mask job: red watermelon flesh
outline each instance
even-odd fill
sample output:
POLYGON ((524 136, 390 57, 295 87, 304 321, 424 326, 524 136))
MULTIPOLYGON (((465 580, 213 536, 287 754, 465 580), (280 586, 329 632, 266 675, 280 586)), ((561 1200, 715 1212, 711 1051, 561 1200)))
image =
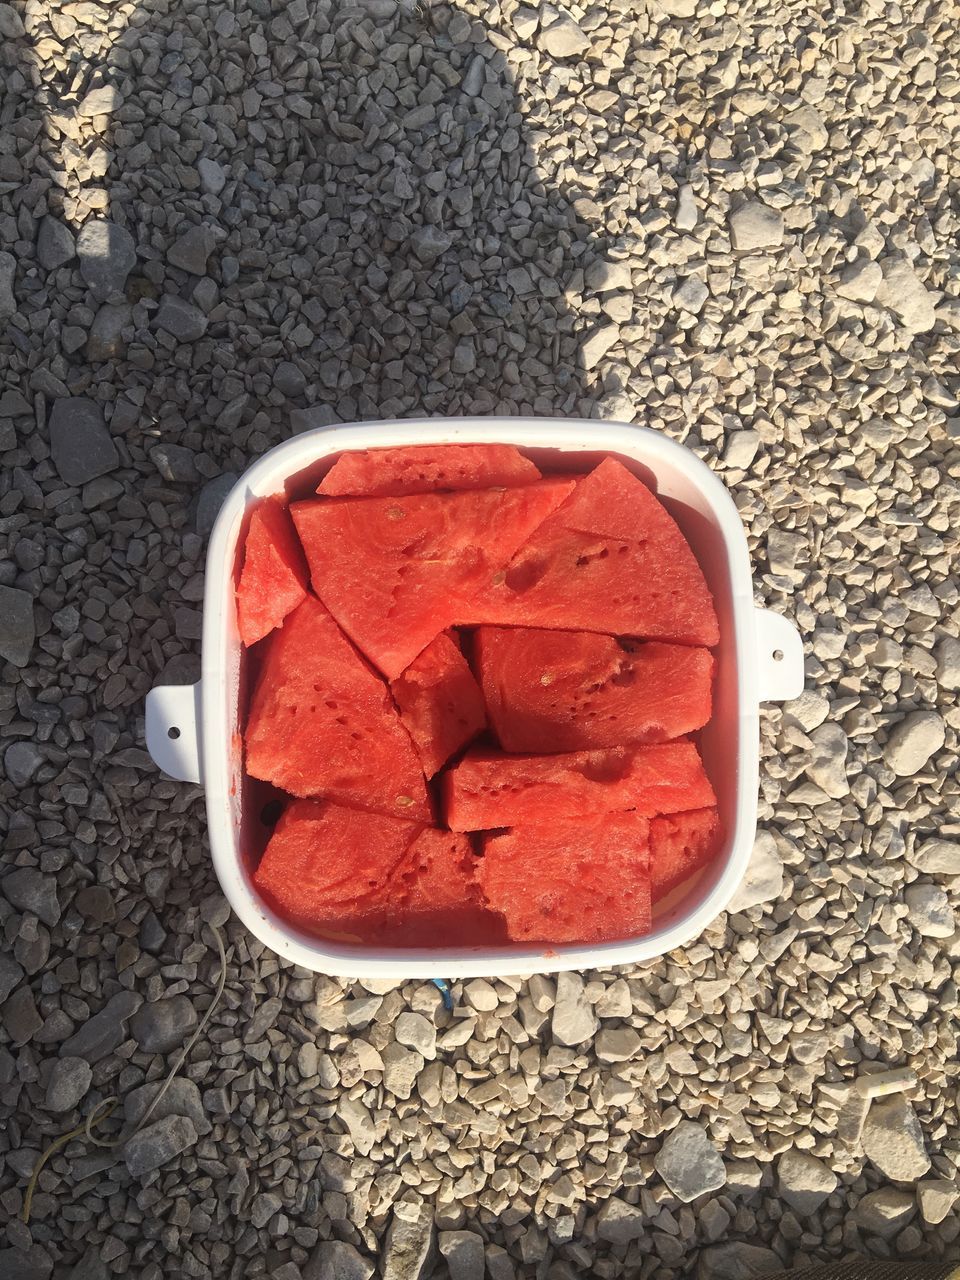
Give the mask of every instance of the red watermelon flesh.
POLYGON ((660 643, 619 642, 613 637, 592 633, 520 628, 481 627, 475 634, 478 669, 491 722, 502 747, 509 752, 565 752, 673 739, 702 727, 710 719, 713 658, 706 648, 660 643))
POLYGON ((648 819, 636 813, 596 814, 572 822, 556 821, 523 827, 486 837, 477 876, 490 908, 503 916, 510 939, 517 942, 584 943, 638 936, 648 931, 652 920, 648 863, 648 819))
POLYGON ((297 797, 323 796, 343 804, 411 820, 430 821, 431 811, 424 774, 411 738, 403 726, 385 684, 361 657, 320 602, 309 595, 270 640, 252 701, 246 733, 246 771, 297 797))
POLYGON ((483 695, 460 649, 448 633, 443 633, 434 640, 390 686, 403 723, 409 732, 418 751, 427 777, 432 777, 449 758, 485 727, 486 717, 483 695))
POLYGON ((254 876, 255 886, 281 914, 302 929, 348 940, 370 938, 393 926, 397 914, 388 885, 423 828, 419 824, 321 801, 297 800, 283 812, 254 876))
POLYGON ((592 631, 696 645, 715 645, 719 639, 718 624, 712 598, 694 554, 672 517, 649 489, 616 460, 607 458, 579 483, 572 497, 541 525, 511 560, 504 578, 494 583, 475 603, 474 611, 459 622, 592 631))
POLYGON ((317 492, 329 496, 399 496, 442 490, 470 490, 526 484, 541 478, 540 471, 513 446, 500 444, 439 444, 357 451, 343 454, 323 479, 317 492))
POLYGON ((657 817, 652 820, 650 830, 650 865, 653 902, 659 900, 696 871, 710 862, 717 853, 721 829, 716 806, 657 817))
POLYGON ((237 592, 238 627, 243 645, 250 647, 280 625, 286 616, 302 602, 307 593, 307 570, 302 550, 285 504, 277 498, 269 498, 254 509, 246 535, 244 560, 237 592))
POLYGON ((443 946, 493 945, 507 940, 502 919, 488 909, 477 879, 477 869, 480 863, 466 836, 452 832, 429 829, 419 835, 394 874, 393 881, 400 907, 394 924, 383 933, 382 940, 389 945, 433 947, 443 946))
POLYGON ((296 503, 290 508, 307 557, 314 589, 359 648, 389 679, 395 679, 438 634, 474 611, 473 600, 482 589, 486 592, 515 552, 573 489, 571 481, 546 480, 511 489, 493 489, 392 498, 348 498, 296 503))
POLYGON ((715 797, 695 745, 682 741, 629 748, 612 748, 558 755, 514 756, 489 751, 471 750, 442 777, 445 817, 452 831, 466 831, 543 824, 608 812, 635 810, 644 817, 714 805, 715 797))

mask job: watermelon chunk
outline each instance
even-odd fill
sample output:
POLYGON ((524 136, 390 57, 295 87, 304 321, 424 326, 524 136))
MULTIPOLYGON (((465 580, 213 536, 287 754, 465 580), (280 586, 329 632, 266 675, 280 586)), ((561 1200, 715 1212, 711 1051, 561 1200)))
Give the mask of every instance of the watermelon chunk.
POLYGON ((427 778, 432 777, 450 757, 485 727, 486 719, 483 695, 460 649, 448 633, 443 633, 434 640, 390 686, 400 711, 401 719, 411 736, 420 756, 427 778))
POLYGON ((252 646, 281 624, 286 616, 302 602, 307 593, 307 572, 304 557, 286 506, 279 498, 269 498, 254 509, 246 535, 244 559, 237 592, 238 626, 241 640, 246 647, 252 646))
POLYGON ((511 941, 549 944, 603 941, 637 936, 648 931, 652 920, 648 863, 648 820, 637 813, 593 814, 575 822, 552 821, 542 825, 528 826, 487 837, 477 876, 490 908, 502 914, 511 941))
POLYGON ((688 812, 682 812, 654 818, 650 826, 650 867, 653 902, 657 901, 714 858, 718 850, 721 831, 717 809, 712 806, 688 812))
POLYGON ((428 829, 418 836, 392 878, 399 910, 396 918, 380 935, 388 945, 434 947, 438 946, 489 945, 507 941, 503 919, 488 909, 477 878, 479 862, 466 836, 452 832, 428 829))
POLYGON ((438 444, 364 450, 343 454, 325 476, 316 492, 330 496, 400 496, 442 490, 470 490, 526 484, 542 478, 538 468, 513 446, 501 444, 438 444))
POLYGON ((710 646, 719 640, 718 624, 712 598, 694 554, 672 517, 647 487, 615 459, 607 458, 579 483, 572 497, 540 526, 512 558, 503 578, 490 585, 470 615, 457 619, 461 622, 589 631, 710 646))
POLYGON ((248 773, 299 797, 324 796, 340 803, 401 818, 429 821, 432 814, 424 776, 413 742, 403 726, 385 684, 357 652, 319 601, 309 595, 270 639, 251 705, 246 734, 246 765, 248 773))
POLYGON ((396 924, 397 914, 387 886, 423 828, 415 823, 321 801, 297 800, 283 812, 253 878, 261 893, 283 916, 302 929, 349 941, 373 938, 396 924))
POLYGON ((562 752, 670 740, 700 728, 710 719, 713 658, 706 648, 651 642, 618 642, 615 638, 594 633, 484 627, 476 630, 475 645, 482 686, 492 725, 503 748, 511 752, 562 752))
POLYGON ((479 590, 487 589, 518 548, 574 488, 570 481, 546 480, 516 488, 390 498, 348 498, 296 503, 290 508, 307 557, 314 589, 359 648, 389 679, 395 679, 437 635, 474 610, 472 603, 479 590))
POLYGON ((511 756, 489 751, 472 750, 442 777, 444 809, 448 825, 454 831, 474 831, 494 828, 543 824, 608 812, 635 810, 644 817, 715 805, 715 797, 695 745, 682 741, 631 748, 613 748, 559 755, 511 756))

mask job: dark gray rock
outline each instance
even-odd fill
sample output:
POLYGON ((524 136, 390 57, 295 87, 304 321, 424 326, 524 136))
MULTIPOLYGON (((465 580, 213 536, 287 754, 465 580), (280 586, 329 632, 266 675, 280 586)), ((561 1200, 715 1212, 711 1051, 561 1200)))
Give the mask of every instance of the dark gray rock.
POLYGON ((90 330, 86 346, 87 357, 92 361, 103 361, 120 358, 125 352, 126 344, 122 335, 124 329, 132 323, 132 308, 127 303, 104 303, 98 311, 90 330))
POLYGON ((97 925, 113 921, 116 917, 116 904, 114 892, 106 886, 96 885, 88 885, 78 892, 73 904, 76 909, 87 920, 97 925))
POLYGON ((15 742, 8 747, 4 754, 4 771, 9 781, 18 788, 27 787, 44 761, 44 756, 32 742, 15 742))
POLYGON ((111 1053, 126 1039, 126 1024, 142 1003, 142 997, 134 992, 122 991, 112 997, 100 1012, 90 1018, 67 1040, 60 1047, 61 1056, 79 1056, 93 1065, 111 1053))
POLYGON ((0 322, 4 322, 17 312, 17 304, 14 291, 14 283, 17 263, 15 258, 9 253, 0 251, 0 322))
POLYGON ((97 219, 86 222, 77 237, 76 248, 82 277, 98 300, 105 301, 122 292, 129 274, 136 262, 136 251, 133 239, 129 232, 109 220, 97 219))
POLYGON ((99 1249, 95 1246, 86 1252, 69 1273, 65 1280, 111 1280, 111 1274, 101 1257, 99 1249))
POLYGON ((179 341, 184 342, 196 341, 205 334, 208 322, 207 317, 200 308, 174 295, 165 295, 162 299, 155 318, 156 326, 170 334, 179 341))
POLYGON ((182 1045, 197 1026, 197 1015, 191 1002, 186 995, 176 995, 169 998, 143 1004, 130 1021, 130 1033, 138 1042, 141 1049, 149 1053, 164 1053, 182 1045))
POLYGON ((76 255, 76 241, 72 232, 63 222, 48 214, 41 219, 39 228, 37 244, 37 256, 42 267, 47 270, 53 270, 71 261, 76 255))
POLYGON ((92 1069, 86 1061, 77 1057, 65 1057, 55 1060, 49 1077, 45 1098, 45 1106, 47 1110, 55 1112, 65 1112, 74 1109, 89 1090, 92 1078, 92 1069))
MULTIPOLYGON (((210 1132, 212 1127, 198 1087, 194 1082, 184 1077, 175 1077, 154 1109, 150 1113, 150 1123, 174 1115, 182 1115, 191 1118, 200 1136, 210 1132)), ((162 1078, 132 1090, 124 1099, 124 1114, 127 1125, 134 1126, 140 1122, 162 1086, 162 1078)))
POLYGON ((451 247, 453 240, 452 236, 432 226, 426 226, 416 230, 410 238, 410 247, 420 262, 426 265, 431 265, 445 252, 451 247))
POLYGON ((32 596, 27 592, 5 585, 0 585, 0 657, 17 667, 27 666, 35 637, 35 626, 32 596))
POLYGON ((193 451, 185 447, 172 444, 160 444, 150 450, 150 456, 164 480, 176 483, 193 483, 199 480, 199 474, 197 470, 193 451))
POLYGON ((0 1249, 0 1277, 4 1280, 48 1280, 52 1270, 52 1264, 47 1254, 38 1246, 34 1245, 25 1251, 13 1248, 0 1249))
POLYGON ((103 411, 99 404, 84 397, 71 397, 55 401, 51 414, 49 426, 52 457, 60 477, 66 484, 79 486, 114 469, 119 461, 117 449, 105 424, 103 411))
POLYGON ((303 409, 295 409, 290 416, 292 433, 299 434, 306 431, 325 427, 339 423, 341 419, 335 410, 329 405, 322 404, 303 409))
POLYGON ((426 1204, 417 1218, 411 1221, 401 1217, 395 1212, 385 1237, 380 1257, 380 1272, 383 1280, 418 1280, 429 1272, 429 1266, 434 1250, 434 1226, 432 1209, 426 1204))
POLYGON ((277 364, 274 376, 274 385, 283 395, 292 397, 301 395, 305 392, 306 382, 305 376, 298 366, 288 361, 282 361, 277 364))
POLYGON ((303 1280, 370 1280, 375 1270, 373 1263, 362 1255, 352 1244, 344 1241, 331 1240, 319 1243, 302 1271, 303 1280))
POLYGON ((24 977, 24 971, 21 965, 11 956, 0 950, 0 1003, 4 1002, 14 989, 24 977))
POLYGON ((43 1024, 43 1020, 38 1011, 33 993, 28 985, 24 984, 9 997, 0 1010, 0 1022, 10 1037, 14 1045, 18 1047, 30 1041, 43 1024))
POLYGON ((61 909, 57 894, 57 884, 54 876, 45 876, 35 867, 19 867, 6 874, 0 882, 0 890, 11 904, 19 910, 33 913, 46 925, 53 926, 60 920, 61 909))
POLYGON ((209 481, 201 491, 198 499, 195 519, 197 532, 202 538, 210 535, 221 506, 239 478, 235 473, 228 472, 209 481))
POLYGON ((128 1170, 133 1177, 142 1177, 161 1167, 194 1145, 199 1138, 192 1120, 188 1116, 170 1115, 153 1122, 132 1137, 124 1146, 123 1154, 128 1170))
POLYGON ((183 235, 177 239, 167 252, 167 261, 174 266, 200 276, 205 273, 209 256, 216 244, 216 236, 210 227, 206 225, 193 226, 183 235))

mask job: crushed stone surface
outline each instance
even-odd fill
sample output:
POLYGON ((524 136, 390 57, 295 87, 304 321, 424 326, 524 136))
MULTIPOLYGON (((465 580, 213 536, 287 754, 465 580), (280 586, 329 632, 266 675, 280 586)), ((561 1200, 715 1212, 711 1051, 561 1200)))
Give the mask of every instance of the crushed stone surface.
POLYGON ((565 6, 354 0, 12 0, 0 4, 0 1215, 0 1272, 23 1277, 322 1280, 569 1280, 757 1274, 854 1254, 957 1257, 960 791, 957 776, 960 268, 960 11, 954 0, 898 5, 606 0, 565 6), (333 981, 283 963, 231 919, 212 876, 200 789, 161 780, 144 749, 143 701, 151 685, 197 679, 205 545, 223 497, 252 460, 293 433, 342 421, 463 413, 636 420, 686 444, 727 483, 747 529, 757 601, 794 618, 805 639, 807 687, 801 699, 761 711, 760 823, 753 865, 729 910, 684 949, 632 969, 452 983, 453 1013, 430 983, 333 981), (40 1152, 111 1094, 126 1102, 99 1132, 122 1138, 145 1113, 173 1057, 209 1004, 219 968, 204 923, 227 936, 227 992, 175 1085, 137 1135, 112 1150, 75 1140, 46 1163, 25 1225, 22 1198, 40 1152), (911 1068, 888 1097, 850 1087, 865 1075, 911 1068))

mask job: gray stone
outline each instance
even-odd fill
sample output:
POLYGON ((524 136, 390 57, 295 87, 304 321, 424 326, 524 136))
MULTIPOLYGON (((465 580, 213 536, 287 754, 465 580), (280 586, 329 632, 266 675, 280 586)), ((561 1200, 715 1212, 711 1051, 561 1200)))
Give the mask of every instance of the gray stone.
POLYGON ((76 240, 72 231, 60 220, 48 214, 40 220, 37 243, 37 257, 44 270, 54 270, 73 260, 77 253, 76 240))
POLYGON ((219 163, 209 158, 204 157, 197 160, 197 168, 202 188, 206 193, 218 196, 223 190, 226 184, 227 178, 226 172, 219 163))
POLYGON ((0 323, 4 323, 17 312, 17 304, 14 291, 14 284, 16 269, 16 260, 11 254, 0 250, 0 323))
POLYGON ((183 1045, 197 1027, 197 1014, 188 996, 181 994, 157 1001, 144 1003, 130 1019, 129 1032, 137 1040, 141 1050, 148 1053, 165 1053, 183 1045))
POLYGON ((158 1169, 193 1146, 199 1138, 192 1119, 185 1116, 169 1115, 148 1125, 129 1139, 123 1149, 123 1157, 131 1176, 141 1178, 158 1169))
POLYGON ((163 295, 155 320, 157 327, 165 331, 181 342, 193 342, 204 336, 208 325, 208 318, 200 308, 174 295, 163 295))
POLYGON ((0 951, 0 1004, 7 1000, 11 993, 24 977, 24 971, 21 965, 11 956, 4 951, 0 951))
POLYGON ((15 39, 24 35, 25 31, 22 19, 16 8, 11 4, 5 2, 0 4, 0 36, 9 39, 15 39))
POLYGON ((700 1124, 689 1121, 681 1121, 666 1138, 654 1160, 654 1167, 674 1195, 685 1203, 689 1203, 701 1195, 720 1189, 727 1179, 723 1161, 700 1124))
POLYGON ((310 430, 321 429, 341 422, 341 418, 333 407, 325 404, 321 404, 302 409, 293 410, 290 416, 291 428, 294 435, 310 430))
POLYGON ((125 354, 126 344, 123 338, 123 332, 132 322, 132 307, 125 303, 104 303, 98 311, 88 337, 86 347, 87 358, 93 361, 103 361, 116 359, 125 354))
POLYGON ((784 219, 782 213, 758 201, 751 201, 730 214, 729 221, 732 246, 736 251, 751 251, 757 249, 776 248, 782 244, 784 236, 784 219))
MULTIPOLYGON (((210 1131, 211 1126, 197 1083, 185 1077, 177 1076, 168 1086, 159 1100, 150 1112, 150 1122, 176 1115, 188 1116, 193 1122, 199 1135, 203 1136, 210 1131)), ((134 1089, 124 1097, 123 1104, 125 1122, 131 1127, 139 1124, 161 1089, 163 1082, 161 1078, 134 1089)))
POLYGON ((756 1277, 782 1271, 784 1263, 773 1250, 738 1241, 709 1247, 701 1252, 698 1263, 697 1280, 752 1280, 756 1277))
POLYGON ((576 22, 569 15, 563 14, 541 30, 539 41, 540 47, 553 58, 564 58, 577 56, 590 48, 590 39, 576 22))
POLYGON ((142 997, 134 992, 124 990, 115 994, 99 1012, 91 1017, 70 1037, 60 1047, 60 1056, 79 1056, 93 1065, 114 1051, 126 1039, 126 1024, 142 1003, 142 997))
POLYGON ((673 295, 673 304, 680 309, 693 314, 698 314, 709 296, 709 289, 705 282, 696 276, 691 276, 675 289, 673 295))
POLYGON ((303 1280, 370 1280, 375 1270, 374 1264, 360 1253, 355 1246, 347 1242, 329 1239, 318 1244, 303 1269, 303 1280))
POLYGON ((813 746, 805 770, 807 777, 832 798, 842 798, 850 792, 845 767, 849 740, 839 724, 828 723, 818 727, 810 735, 813 746))
POLYGON ((759 433, 751 429, 743 429, 731 432, 727 439, 723 455, 723 460, 726 465, 733 468, 746 469, 753 462, 761 443, 759 433))
POLYGON ((828 144, 829 136, 823 118, 815 108, 809 105, 803 105, 788 113, 784 118, 784 122, 793 132, 793 143, 805 154, 809 155, 821 150, 828 144))
POLYGON ((434 1252, 434 1227, 432 1209, 425 1204, 413 1219, 402 1216, 395 1207, 393 1217, 386 1233, 380 1257, 380 1268, 381 1280, 419 1280, 428 1273, 428 1265, 434 1252))
POLYGON ((894 1181, 917 1181, 931 1168, 926 1150, 922 1131, 912 1104, 900 1093, 889 1098, 873 1100, 864 1122, 861 1141, 864 1153, 885 1176, 894 1181))
POLYGON ((603 1205, 597 1215, 597 1234, 600 1239, 607 1241, 616 1246, 625 1246, 633 1241, 644 1237, 648 1228, 647 1220, 642 1210, 613 1195, 603 1205))
POLYGON ((921 771, 932 757, 945 745, 945 730, 942 718, 934 711, 918 711, 910 713, 892 729, 883 748, 884 760, 898 777, 909 777, 921 771))
POLYGON ((629 261, 603 258, 596 258, 586 269, 584 275, 585 288, 600 294, 632 290, 632 269, 629 261))
POLYGON ((235 473, 227 472, 209 481, 203 487, 198 498, 195 520, 197 533, 202 537, 209 536, 221 507, 239 478, 235 473))
POLYGON ((579 356, 581 366, 586 372, 595 368, 614 345, 620 340, 620 326, 614 323, 610 323, 596 328, 585 338, 580 347, 579 356))
POLYGON ((906 855, 908 862, 918 870, 927 874, 960 875, 960 842, 950 841, 935 838, 926 841, 906 855))
POLYGON ((756 835, 750 861, 743 881, 732 897, 728 907, 729 912, 741 912, 780 898, 783 888, 783 864, 772 831, 759 830, 756 835))
POLYGON ((164 480, 175 483, 193 483, 200 480, 193 451, 185 447, 172 444, 160 444, 150 450, 150 456, 164 480))
POLYGON ((306 377, 296 364, 288 361, 280 361, 277 366, 274 375, 274 385, 283 395, 292 397, 302 395, 306 387, 306 377))
POLYGON ((819 1159, 810 1153, 791 1148, 780 1156, 777 1167, 778 1186, 782 1198, 800 1215, 807 1216, 812 1215, 836 1188, 838 1180, 836 1174, 819 1159))
MULTIPOLYGON (((38 1245, 32 1245, 28 1248, 8 1248, 0 1249, 0 1277, 4 1280, 49 1280, 51 1269, 49 1254, 38 1245)), ((0 13, 8 6, 0 5, 0 13)))
POLYGON ((418 1013, 405 1011, 397 1018, 394 1029, 396 1041, 419 1052, 428 1061, 436 1057, 437 1034, 435 1025, 424 1016, 418 1013))
POLYGON ((6 1001, 0 1010, 0 1022, 10 1037, 13 1044, 18 1047, 29 1042, 43 1026, 43 1019, 38 1012, 34 996, 30 987, 24 983, 6 1001))
POLYGON ((90 89, 77 106, 77 114, 82 117, 93 117, 113 114, 122 104, 122 98, 116 86, 107 84, 90 89))
POLYGON ((600 1024, 593 1007, 586 999, 583 978, 575 972, 563 972, 558 975, 556 999, 554 1007, 551 1028, 553 1038, 557 1043, 570 1046, 582 1044, 592 1038, 600 1024))
POLYGON ((111 1275, 105 1263, 100 1256, 99 1248, 95 1246, 86 1252, 70 1271, 66 1280, 111 1280, 111 1275))
POLYGON ((699 216, 698 208, 692 192, 692 188, 688 185, 682 185, 679 190, 674 220, 676 228, 683 231, 693 230, 697 224, 699 216))
POLYGON ((100 219, 92 219, 82 226, 76 242, 76 252, 80 262, 80 273, 98 301, 106 301, 123 290, 127 279, 136 262, 135 242, 129 232, 115 223, 100 219))
POLYGON ((885 1187, 862 1196, 851 1216, 862 1232, 889 1239, 898 1233, 917 1213, 917 1203, 913 1194, 890 1187, 885 1187))
POLYGON ((940 640, 935 649, 936 665, 936 679, 942 689, 952 692, 960 691, 960 640, 950 635, 940 640))
POLYGON ((596 1038, 595 1045, 598 1061, 610 1064, 627 1061, 633 1058, 639 1053, 642 1043, 640 1035, 633 1027, 627 1026, 613 1029, 605 1029, 599 1032, 596 1038))
POLYGON ((17 789, 28 786, 45 760, 44 756, 32 742, 16 742, 8 746, 4 754, 4 770, 7 778, 17 789))
POLYGON ((410 246, 419 261, 426 265, 431 265, 452 246, 453 240, 451 235, 432 226, 425 226, 414 232, 410 239, 410 246))
POLYGON ((930 1179, 919 1182, 916 1189, 919 1208, 924 1221, 932 1225, 936 1225, 943 1221, 951 1211, 960 1194, 960 1189, 954 1182, 944 1179, 930 1179))
POLYGON ((45 1104, 46 1109, 55 1112, 65 1112, 74 1109, 84 1097, 89 1089, 92 1079, 92 1069, 85 1060, 75 1057, 63 1057, 54 1061, 46 1089, 45 1104))
POLYGON ((438 1238, 440 1252, 446 1261, 450 1280, 484 1280, 485 1268, 484 1239, 476 1233, 468 1230, 439 1231, 438 1238))
POLYGON ((17 667, 27 666, 35 638, 35 626, 32 595, 24 591, 0 584, 0 657, 17 667))
POLYGON ((57 890, 57 882, 53 876, 43 875, 39 869, 32 867, 19 867, 4 874, 0 884, 0 890, 11 904, 19 910, 32 913, 45 924, 51 927, 59 922, 61 911, 57 890))
POLYGON ((69 397, 55 401, 50 417, 49 428, 53 461, 64 484, 79 486, 116 468, 119 462, 117 449, 105 424, 102 407, 97 403, 84 397, 69 397))
POLYGON ((210 226, 202 224, 190 228, 174 242, 167 253, 167 260, 171 265, 196 275, 204 275, 207 268, 207 261, 217 242, 217 238, 210 226))

